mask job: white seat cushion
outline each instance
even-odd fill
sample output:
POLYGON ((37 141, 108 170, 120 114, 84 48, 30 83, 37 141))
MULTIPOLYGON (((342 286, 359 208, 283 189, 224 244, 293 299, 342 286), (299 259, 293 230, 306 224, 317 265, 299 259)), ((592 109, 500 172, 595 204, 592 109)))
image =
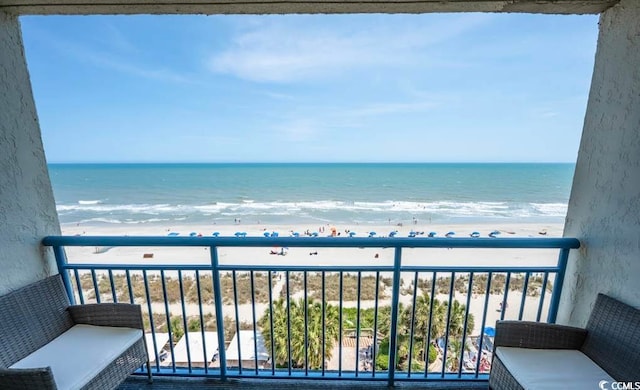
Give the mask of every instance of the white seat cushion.
POLYGON ((106 327, 77 324, 41 348, 14 364, 9 368, 40 368, 50 366, 57 386, 59 390, 65 390, 80 389, 105 368, 116 358, 142 337, 142 330, 118 327, 106 327))
POLYGON ((504 347, 498 347, 495 352, 504 365, 523 388, 529 390, 564 389, 578 390, 589 389, 599 389, 599 383, 604 380, 610 383, 616 381, 579 350, 565 350, 535 349, 504 347))

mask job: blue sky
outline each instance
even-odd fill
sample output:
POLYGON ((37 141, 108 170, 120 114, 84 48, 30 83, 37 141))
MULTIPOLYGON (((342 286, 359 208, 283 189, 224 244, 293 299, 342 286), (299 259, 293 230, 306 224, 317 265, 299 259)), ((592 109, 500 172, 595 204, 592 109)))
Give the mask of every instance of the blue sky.
POLYGON ((33 16, 21 18, 26 52, 48 162, 522 162, 575 162, 587 101, 597 38, 597 16, 553 16, 509 14, 431 14, 423 15, 167 16, 33 16))

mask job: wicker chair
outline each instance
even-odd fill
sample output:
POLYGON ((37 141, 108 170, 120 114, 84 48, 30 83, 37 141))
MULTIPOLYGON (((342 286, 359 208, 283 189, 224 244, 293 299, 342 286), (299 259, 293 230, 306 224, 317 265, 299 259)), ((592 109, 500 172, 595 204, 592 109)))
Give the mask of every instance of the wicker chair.
MULTIPOLYGON (((578 350, 590 359, 615 381, 624 382, 640 382, 640 311, 605 295, 599 294, 587 325, 585 329, 553 324, 515 321, 501 321, 497 323, 492 367, 488 386, 495 390, 509 389, 520 390, 524 389, 500 357, 499 348, 504 347, 553 350, 578 350)), ((525 369, 533 372, 541 368, 533 364, 525 369)), ((564 388, 570 381, 564 383, 557 383, 558 388, 564 388)), ((570 372, 569 375, 582 376, 583 372, 570 372)), ((561 365, 556 367, 556 372, 567 368, 561 365)), ((545 375, 544 371, 535 374, 545 375)), ((598 388, 597 381, 594 388, 598 388)))
MULTIPOLYGON (((60 275, 55 275, 0 297, 0 379, 0 389, 6 390, 19 389, 55 389, 75 386, 65 386, 56 382, 56 372, 84 377, 80 382, 74 381, 81 389, 114 389, 134 371, 146 363, 150 382, 151 372, 146 349, 140 305, 120 304, 99 304, 70 306, 60 275), (26 368, 10 368, 18 363, 44 347, 61 342, 59 336, 73 332, 72 328, 105 331, 128 335, 130 341, 118 357, 119 350, 115 348, 115 359, 105 362, 106 367, 92 377, 92 374, 70 365, 74 354, 94 354, 100 359, 105 359, 105 352, 92 347, 91 343, 77 342, 74 347, 65 348, 65 356, 56 355, 50 366, 26 368)), ((104 344, 112 341, 100 341, 104 344)))

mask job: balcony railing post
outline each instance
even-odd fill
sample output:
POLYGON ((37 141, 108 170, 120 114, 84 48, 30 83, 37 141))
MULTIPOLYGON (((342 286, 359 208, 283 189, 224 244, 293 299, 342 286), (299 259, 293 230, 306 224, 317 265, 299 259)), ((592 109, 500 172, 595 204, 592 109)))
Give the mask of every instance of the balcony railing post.
POLYGON ((62 246, 54 246, 53 248, 58 270, 62 278, 63 282, 65 288, 71 304, 74 305, 76 304, 75 299, 68 272, 65 266, 67 263, 66 254, 62 246))
POLYGON ((222 381, 226 381, 227 371, 227 367, 225 347, 225 339, 223 319, 224 316, 222 302, 220 276, 218 266, 218 255, 216 246, 210 246, 212 274, 214 293, 214 298, 216 318, 216 322, 218 337, 218 356, 220 364, 220 377, 222 381))
POLYGON ((402 252, 401 247, 396 247, 395 250, 394 260, 393 283, 392 293, 391 314, 389 350, 389 363, 388 367, 389 371, 388 384, 390 388, 394 385, 394 380, 396 360, 397 336, 398 309, 400 288, 401 268, 401 260, 402 252))
POLYGON ((547 322, 550 323, 554 323, 556 322, 559 303, 562 291, 563 283, 568 261, 569 253, 569 249, 564 248, 560 250, 558 265, 558 271, 555 278, 553 290, 550 304, 548 317, 547 322))

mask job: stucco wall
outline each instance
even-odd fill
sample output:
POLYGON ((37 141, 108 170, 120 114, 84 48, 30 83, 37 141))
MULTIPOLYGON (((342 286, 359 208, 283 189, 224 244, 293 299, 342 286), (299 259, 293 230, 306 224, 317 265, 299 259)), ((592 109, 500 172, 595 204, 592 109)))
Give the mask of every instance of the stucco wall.
POLYGON ((39 242, 43 236, 60 233, 58 219, 47 169, 36 111, 26 64, 19 21, 15 16, 0 12, 0 295, 56 272, 55 261, 49 252, 42 249, 39 242))
POLYGON ((565 229, 565 236, 578 237, 584 246, 570 257, 558 318, 558 322, 581 326, 586 322, 598 292, 602 292, 640 308, 640 0, 624 0, 601 15, 599 36, 594 71, 565 229))

